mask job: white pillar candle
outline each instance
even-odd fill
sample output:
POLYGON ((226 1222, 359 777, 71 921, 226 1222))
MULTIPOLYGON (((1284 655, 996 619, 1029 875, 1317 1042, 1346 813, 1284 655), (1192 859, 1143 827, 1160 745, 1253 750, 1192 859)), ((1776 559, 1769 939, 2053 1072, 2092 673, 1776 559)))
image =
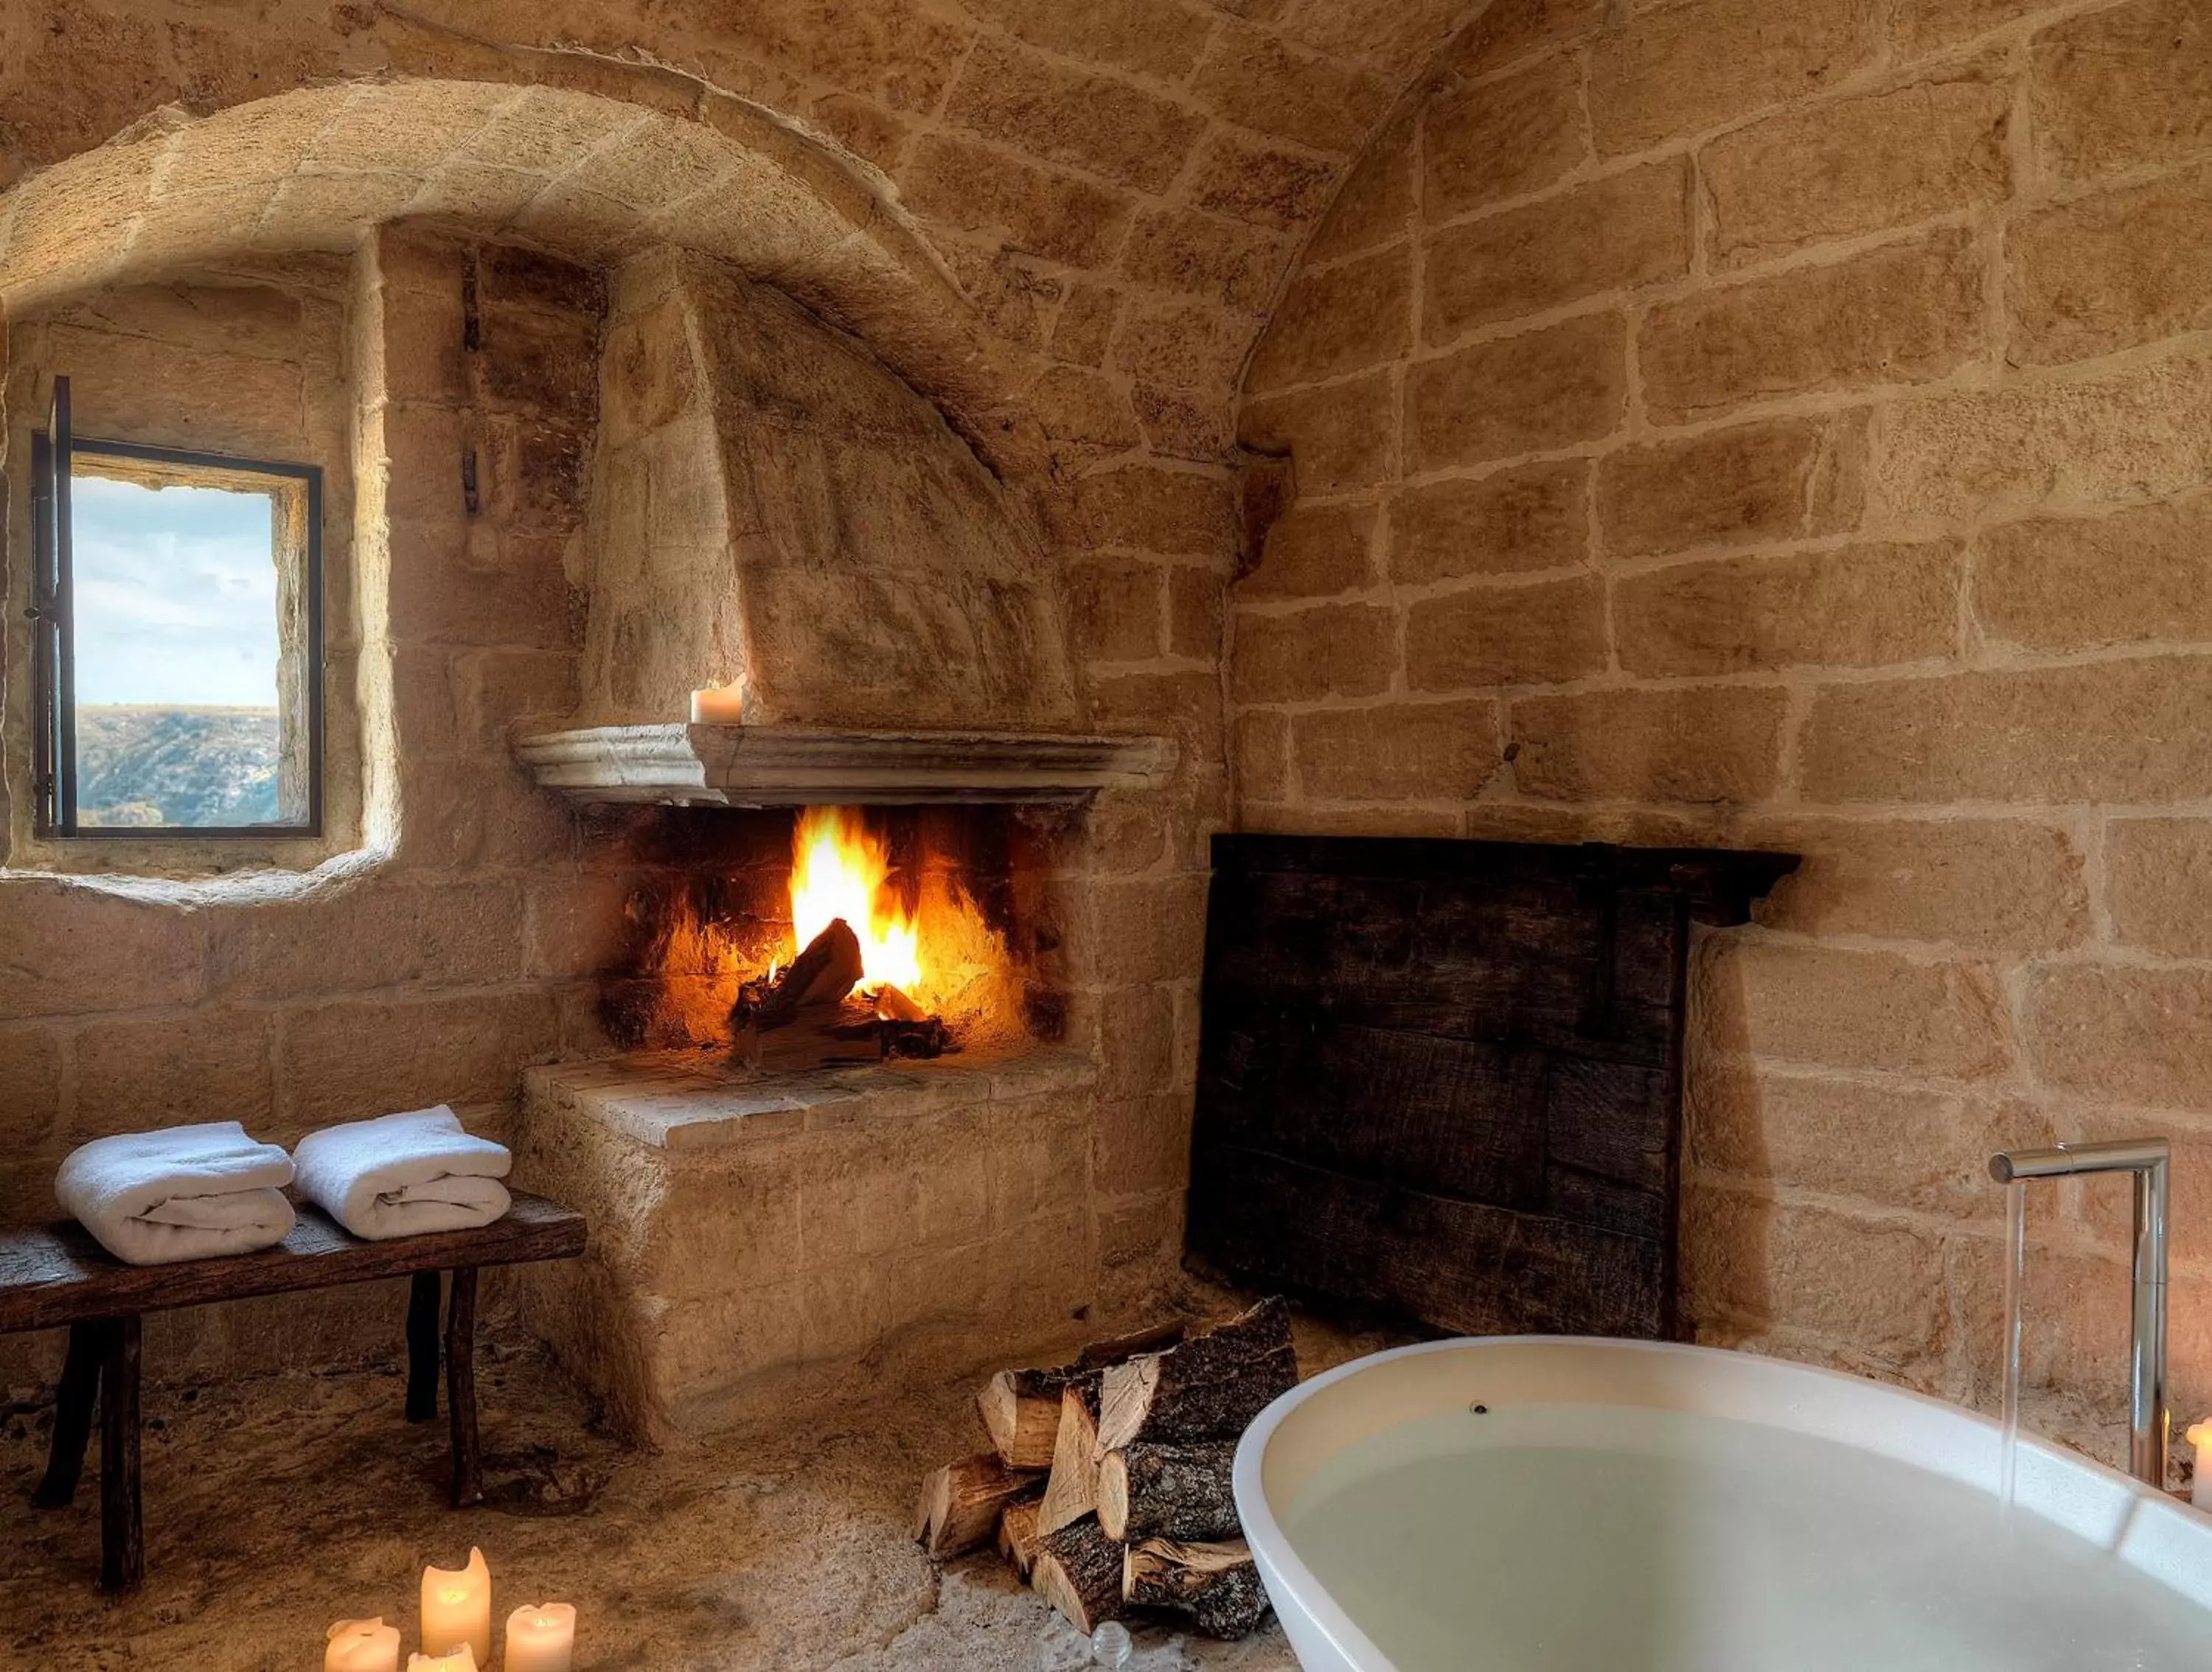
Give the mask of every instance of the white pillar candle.
POLYGON ((720 686, 694 690, 690 696, 690 723, 695 724, 737 724, 742 719, 742 693, 737 686, 720 686))
POLYGON ((326 1632, 325 1672, 399 1672, 400 1630, 378 1618, 337 1621, 326 1632))
POLYGON ((2192 1425, 2186 1432, 2185 1438, 2195 1450, 2195 1466, 2191 1491, 2191 1502, 2196 1508, 2212 1511, 2212 1420, 2192 1425))
POLYGON ((507 1623, 503 1659, 504 1672, 571 1672, 576 1614, 574 1606, 558 1602, 520 1607, 511 1614, 507 1623))
POLYGON ((410 1656, 407 1672, 478 1672, 478 1662, 469 1646, 465 1643, 450 1654, 437 1656, 414 1654, 410 1656))
POLYGON ((428 1657, 447 1656, 465 1644, 473 1654, 476 1666, 488 1666, 491 1659, 492 1613, 491 1583, 487 1566, 479 1549, 472 1548, 468 1565, 461 1570, 445 1570, 428 1566, 422 1574, 421 1593, 422 1651, 428 1657))

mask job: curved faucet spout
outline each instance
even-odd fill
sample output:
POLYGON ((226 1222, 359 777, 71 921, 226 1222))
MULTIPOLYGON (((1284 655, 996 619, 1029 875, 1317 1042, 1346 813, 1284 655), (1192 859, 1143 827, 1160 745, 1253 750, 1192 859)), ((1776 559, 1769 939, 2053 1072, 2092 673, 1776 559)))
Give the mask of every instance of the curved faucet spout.
POLYGON ((2109 1172, 2127 1172, 2134 1177, 2133 1285, 2130 1389, 2130 1468, 2136 1477, 2163 1490, 2166 1469, 2170 1421, 2167 1395, 2166 1246, 2170 1142, 2163 1137, 2092 1144, 2061 1144, 2050 1148, 2003 1152, 1992 1156, 1988 1167, 1996 1182, 2018 1187, 2031 1180, 2109 1172))

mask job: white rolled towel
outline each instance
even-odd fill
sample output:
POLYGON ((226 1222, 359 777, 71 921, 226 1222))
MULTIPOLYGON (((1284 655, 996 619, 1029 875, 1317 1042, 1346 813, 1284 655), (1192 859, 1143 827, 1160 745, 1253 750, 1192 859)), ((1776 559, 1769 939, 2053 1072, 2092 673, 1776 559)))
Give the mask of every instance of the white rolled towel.
POLYGON ((200 1124, 99 1139, 81 1146, 64 1159, 56 1180, 56 1198, 112 1255, 132 1265, 153 1265, 258 1250, 280 1243, 295 1225, 295 1211, 282 1189, 293 1177, 293 1164, 282 1148, 249 1139, 240 1122, 200 1124))
POLYGON ((303 1138, 294 1151, 299 1190, 354 1235, 368 1241, 470 1228, 493 1223, 507 1211, 512 1199, 501 1181, 511 1167, 511 1153, 501 1145, 468 1134, 450 1107, 441 1106, 327 1128, 303 1138))

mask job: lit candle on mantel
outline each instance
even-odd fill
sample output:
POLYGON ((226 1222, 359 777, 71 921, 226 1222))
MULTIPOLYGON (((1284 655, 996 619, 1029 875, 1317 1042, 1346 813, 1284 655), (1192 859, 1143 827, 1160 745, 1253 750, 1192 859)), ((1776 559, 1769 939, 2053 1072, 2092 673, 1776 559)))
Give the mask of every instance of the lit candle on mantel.
MULTIPOLYGON (((459 1571, 425 1566, 421 1584, 422 1640, 424 1657, 448 1656, 463 1645, 473 1652, 475 1666, 488 1666, 491 1659, 492 1584, 482 1551, 472 1547, 468 1566, 459 1571)), ((446 1663, 439 1660, 432 1664, 446 1672, 446 1663)))
POLYGON ((557 1603, 524 1606, 512 1612, 507 1623, 502 1665, 505 1672, 571 1672, 576 1611, 571 1604, 557 1603))
POLYGON ((325 1672, 399 1672, 400 1632, 397 1626, 386 1625, 380 1617, 370 1619, 337 1621, 328 1629, 325 1672))
POLYGON ((742 717, 742 693, 738 686, 710 687, 695 690, 690 695, 690 724, 738 724, 742 717))
POLYGON ((2191 1491, 2191 1504, 2200 1510, 2212 1510, 2212 1421, 2194 1424, 2186 1431, 2185 1438, 2195 1450, 2195 1466, 2191 1491))
POLYGON ((414 1654, 410 1657, 407 1672, 479 1672, 479 1663, 470 1647, 464 1643, 448 1655, 436 1656, 414 1654))

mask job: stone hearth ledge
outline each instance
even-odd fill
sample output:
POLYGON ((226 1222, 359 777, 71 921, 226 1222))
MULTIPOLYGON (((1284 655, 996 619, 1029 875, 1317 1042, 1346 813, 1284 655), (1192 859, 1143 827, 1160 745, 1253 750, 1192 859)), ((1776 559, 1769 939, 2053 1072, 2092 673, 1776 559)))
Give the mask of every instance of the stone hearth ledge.
POLYGON ((1176 746, 1166 738, 969 732, 861 732, 774 726, 665 723, 598 727, 540 734, 518 740, 514 751, 540 785, 580 802, 631 802, 763 807, 814 805, 892 805, 957 802, 1067 802, 1109 788, 1146 788, 1163 783, 1176 764, 1176 746))
POLYGON ((588 1215, 593 1233, 585 1257, 526 1279, 526 1317, 619 1426, 653 1443, 681 1442, 744 1420, 766 1405, 849 1398, 856 1381, 951 1375, 1060 1337, 1098 1300, 1101 1285, 1092 1172, 1096 1065, 1061 1049, 770 1073, 733 1069, 696 1052, 642 1055, 530 1070, 516 1176, 588 1215))

